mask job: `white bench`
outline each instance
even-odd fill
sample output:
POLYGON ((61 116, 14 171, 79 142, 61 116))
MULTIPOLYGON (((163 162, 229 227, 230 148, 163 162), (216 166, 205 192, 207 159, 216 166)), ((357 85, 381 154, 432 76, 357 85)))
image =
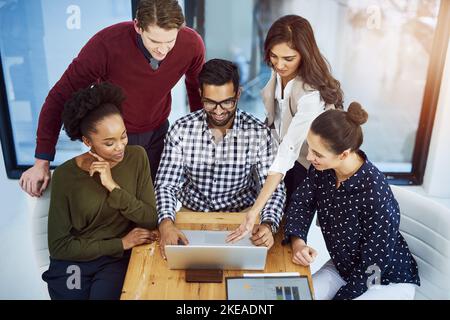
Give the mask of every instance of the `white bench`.
POLYGON ((411 251, 418 264, 421 285, 416 292, 416 299, 422 300, 427 299, 437 300, 438 299, 450 299, 450 209, 434 201, 414 192, 398 186, 391 186, 393 192, 400 206, 401 216, 400 229, 402 234, 406 240, 411 251))
MULTIPOLYGON (((48 216, 50 200, 50 185, 42 196, 36 199, 34 208, 32 216, 32 242, 33 244, 37 267, 39 268, 39 273, 40 275, 48 269, 50 261, 49 261, 48 238, 48 216)), ((47 284, 41 279, 43 293, 45 297, 50 298, 48 292, 47 288, 47 284)))

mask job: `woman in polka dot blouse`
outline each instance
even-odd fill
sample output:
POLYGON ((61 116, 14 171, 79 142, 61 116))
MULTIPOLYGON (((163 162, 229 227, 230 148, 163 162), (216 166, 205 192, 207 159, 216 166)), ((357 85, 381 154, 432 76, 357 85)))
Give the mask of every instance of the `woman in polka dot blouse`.
POLYGON ((285 242, 291 242, 294 263, 307 266, 311 264, 317 255, 316 251, 307 245, 307 234, 316 211, 319 223, 331 258, 313 277, 316 299, 413 299, 416 285, 420 285, 417 265, 409 250, 406 241, 399 232, 400 214, 399 207, 384 176, 367 158, 359 148, 363 141, 361 125, 367 121, 368 116, 358 103, 353 102, 349 107, 347 112, 340 110, 330 110, 323 113, 314 120, 307 135, 308 151, 308 160, 313 164, 305 180, 294 193, 286 214, 285 235, 285 242))

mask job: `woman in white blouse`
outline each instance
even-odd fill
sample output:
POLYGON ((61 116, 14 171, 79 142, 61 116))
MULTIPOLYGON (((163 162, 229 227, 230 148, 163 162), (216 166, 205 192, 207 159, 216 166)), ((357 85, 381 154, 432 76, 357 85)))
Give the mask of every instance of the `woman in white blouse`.
MULTIPOLYGON (((272 69, 272 76, 268 83, 262 91, 262 96, 266 110, 267 117, 266 122, 276 137, 279 144, 277 155, 269 171, 268 176, 258 197, 251 209, 246 213, 246 218, 239 228, 229 235, 227 240, 234 242, 240 240, 253 229, 254 222, 264 206, 278 185, 284 180, 286 187, 288 204, 292 194, 301 182, 305 179, 310 163, 306 160, 307 148, 304 142, 310 125, 319 114, 330 108, 342 108, 343 100, 343 95, 338 81, 332 77, 329 66, 326 60, 321 54, 317 45, 311 25, 306 19, 296 15, 287 15, 277 20, 270 28, 264 43, 265 61, 272 69)), ((272 229, 264 233, 253 234, 253 240, 270 248, 273 243, 272 229)))

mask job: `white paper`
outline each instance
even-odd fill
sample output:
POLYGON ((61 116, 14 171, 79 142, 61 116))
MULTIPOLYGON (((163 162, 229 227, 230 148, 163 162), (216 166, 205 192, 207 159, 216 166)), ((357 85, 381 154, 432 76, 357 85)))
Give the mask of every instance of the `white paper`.
POLYGON ((296 272, 282 272, 280 273, 245 273, 244 272, 243 277, 283 277, 296 276, 300 276, 300 273, 296 272))

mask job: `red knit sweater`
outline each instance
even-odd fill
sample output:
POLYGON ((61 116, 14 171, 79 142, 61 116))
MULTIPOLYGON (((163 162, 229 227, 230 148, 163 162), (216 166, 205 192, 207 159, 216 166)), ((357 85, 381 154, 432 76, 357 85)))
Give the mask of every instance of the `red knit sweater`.
POLYGON ((150 66, 142 51, 138 47, 136 33, 132 22, 124 22, 105 28, 92 37, 69 66, 60 79, 50 91, 40 113, 37 134, 36 158, 54 160, 55 147, 62 124, 61 116, 64 104, 74 92, 91 84, 98 81, 108 81, 122 88, 126 96, 126 100, 122 106, 125 124, 129 133, 140 133, 156 129, 166 121, 171 111, 171 90, 183 75, 186 75, 186 84, 191 112, 202 108, 198 90, 199 86, 197 77, 204 63, 205 57, 205 48, 201 37, 193 30, 187 27, 180 29, 175 45, 162 62, 157 70, 153 70, 150 66))

